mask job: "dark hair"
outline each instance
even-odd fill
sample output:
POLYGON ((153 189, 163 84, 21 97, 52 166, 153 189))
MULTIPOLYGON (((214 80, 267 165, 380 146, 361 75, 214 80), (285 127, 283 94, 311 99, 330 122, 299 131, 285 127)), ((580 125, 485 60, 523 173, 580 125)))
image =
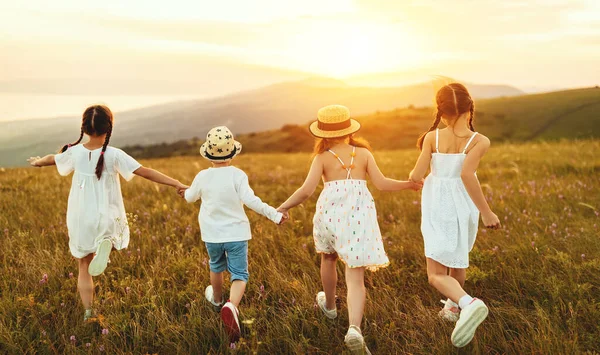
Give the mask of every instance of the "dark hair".
POLYGON ((63 146, 60 152, 64 152, 69 148, 80 143, 83 137, 84 133, 90 136, 100 136, 106 134, 100 157, 96 166, 95 173, 98 179, 100 179, 104 165, 104 155, 110 140, 113 124, 113 115, 110 109, 103 105, 94 105, 87 108, 82 115, 82 124, 79 138, 76 142, 69 144, 63 146))
POLYGON ((333 138, 317 138, 315 142, 313 153, 314 156, 318 155, 328 150, 337 144, 344 141, 348 138, 348 144, 352 145, 352 146, 365 148, 371 151, 371 146, 367 140, 363 138, 354 137, 354 134, 350 134, 345 136, 333 138))
POLYGON ((442 117, 457 118, 466 112, 471 112, 467 122, 471 131, 474 131, 473 121, 474 119, 474 103, 467 89, 464 85, 457 83, 452 83, 443 87, 437 92, 436 97, 437 110, 435 118, 430 128, 420 136, 417 142, 417 147, 422 150, 424 139, 427 133, 432 131, 437 128, 442 117))

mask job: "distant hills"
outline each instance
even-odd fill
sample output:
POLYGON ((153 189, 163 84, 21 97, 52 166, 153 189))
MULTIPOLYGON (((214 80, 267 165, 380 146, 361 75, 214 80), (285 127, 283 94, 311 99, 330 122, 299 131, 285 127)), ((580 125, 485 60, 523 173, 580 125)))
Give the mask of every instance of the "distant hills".
MULTIPOLYGON (((600 88, 589 88, 540 94, 477 100, 475 126, 476 130, 490 137, 494 143, 509 141, 514 142, 541 140, 600 138, 600 88)), ((358 134, 369 140, 375 149, 397 149, 414 147, 418 136, 430 126, 434 111, 430 108, 409 108, 405 107, 356 117, 362 124, 362 129, 358 134)), ((286 125, 280 129, 240 135, 236 138, 244 145, 244 152, 292 152, 311 151, 315 139, 307 131, 308 122, 302 125, 286 125)), ((124 148, 130 153, 139 158, 148 158, 184 155, 198 155, 198 150, 204 139, 183 140, 170 144, 163 144, 148 146, 131 146, 124 148)))
MULTIPOLYGON (((170 103, 116 114, 116 124, 111 143, 117 146, 151 145, 163 142, 169 143, 203 136, 211 126, 226 124, 237 134, 275 130, 285 125, 303 124, 314 117, 319 107, 332 103, 348 105, 354 115, 366 115, 378 111, 387 111, 398 108, 431 106, 434 93, 430 84, 421 84, 399 87, 356 87, 337 80, 325 78, 312 78, 306 80, 282 83, 211 99, 170 103)), ((60 146, 77 138, 80 121, 79 116, 53 119, 0 122, 0 166, 22 165, 27 157, 54 151, 60 146)), ((468 85, 475 98, 506 97, 521 95, 522 91, 511 86, 497 85, 468 85)))

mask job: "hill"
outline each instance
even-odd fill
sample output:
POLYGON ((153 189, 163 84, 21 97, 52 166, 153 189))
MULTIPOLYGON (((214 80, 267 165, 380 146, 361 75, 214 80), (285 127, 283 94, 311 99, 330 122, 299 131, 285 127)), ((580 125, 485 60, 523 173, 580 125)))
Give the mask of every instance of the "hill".
MULTIPOLYGON (((374 88, 368 87, 351 87, 340 81, 324 78, 311 78, 306 80, 282 83, 207 100, 195 100, 155 106, 116 114, 116 123, 112 143, 117 146, 134 145, 149 145, 164 142, 168 143, 203 135, 214 125, 227 124, 236 134, 278 129, 286 124, 301 124, 311 119, 319 107, 333 102, 348 105, 354 114, 368 114, 378 110, 390 110, 397 107, 418 106, 429 106, 434 93, 430 85, 424 84, 401 87, 374 88)), ((33 120, 9 122, 0 122, 0 165, 9 166, 22 164, 28 156, 48 153, 77 138, 81 118, 71 117, 48 120, 33 120)), ((476 97, 520 95, 521 91, 510 86, 470 85, 470 89, 476 97)))
MULTIPOLYGON (((478 131, 488 136, 494 143, 507 141, 520 142, 533 140, 580 139, 592 137, 600 138, 600 88, 590 88, 512 97, 477 100, 475 126, 478 131)), ((355 117, 363 124, 359 135, 369 140, 375 149, 396 149, 413 147, 418 136, 430 126, 433 114, 432 108, 404 108, 355 117)), ((280 129, 256 133, 238 135, 238 140, 244 144, 244 150, 252 152, 288 152, 311 151, 314 139, 307 131, 307 125, 286 125, 280 129)), ((172 144, 163 144, 147 146, 129 146, 125 149, 137 157, 162 157, 178 155, 196 155, 204 137, 188 140, 182 140, 172 144)))
MULTIPOLYGON (((338 263, 338 319, 327 320, 315 303, 315 294, 322 289, 319 272, 320 257, 315 252, 312 234, 312 222, 318 191, 304 204, 292 210, 290 222, 280 227, 248 209, 254 238, 248 243, 250 280, 240 306, 244 340, 232 351, 219 316, 204 298, 204 288, 210 283, 207 251, 200 238, 197 204, 185 204, 173 189, 155 185, 138 177, 122 186, 127 211, 137 218, 130 218, 132 235, 129 249, 111 253, 111 263, 104 274, 95 278, 97 321, 83 324, 83 308, 77 294, 77 261, 69 254, 65 215, 71 178, 60 177, 54 168, 0 169, 0 231, 2 238, 0 258, 0 354, 343 354, 343 339, 348 323, 346 295, 342 262, 338 263), (46 273, 47 282, 39 282, 46 273)), ((600 195, 600 141, 493 145, 479 167, 478 175, 488 199, 504 225, 497 231, 480 228, 467 271, 466 291, 484 300, 490 307, 490 316, 479 328, 473 342, 461 351, 452 347, 450 337, 453 326, 438 318, 441 295, 428 284, 420 228, 419 194, 415 192, 379 192, 372 188, 386 252, 392 264, 376 273, 366 272, 367 300, 362 328, 372 354, 595 354, 600 348, 600 244, 599 219, 600 195)), ((234 163, 248 174, 251 186, 264 201, 277 207, 302 183, 309 166, 309 154, 242 154, 234 163)), ((187 183, 208 163, 197 157, 180 157, 142 162, 187 183)), ((374 153, 380 167, 389 177, 406 178, 417 157, 415 150, 374 153)))

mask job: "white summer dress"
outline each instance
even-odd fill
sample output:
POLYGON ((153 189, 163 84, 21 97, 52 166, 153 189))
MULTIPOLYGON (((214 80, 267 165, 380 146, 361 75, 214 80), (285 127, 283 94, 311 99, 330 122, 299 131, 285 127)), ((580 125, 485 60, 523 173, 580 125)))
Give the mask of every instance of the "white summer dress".
POLYGON ((104 157, 104 169, 99 181, 95 174, 95 169, 102 149, 89 150, 80 144, 72 147, 63 153, 55 155, 55 159, 58 172, 65 177, 74 171, 68 202, 67 215, 67 225, 69 236, 69 246, 72 255, 77 258, 82 258, 91 253, 95 253, 100 242, 105 239, 110 239, 116 249, 120 250, 128 246, 130 234, 120 186, 119 174, 127 180, 131 180, 134 176, 133 172, 142 166, 136 160, 121 150, 113 147, 107 147, 104 157))
POLYGON ((422 192, 422 214, 421 229, 424 241, 425 256, 451 268, 467 268, 469 264, 469 253, 472 249, 476 238, 479 218, 479 211, 468 194, 461 178, 461 173, 467 150, 477 133, 474 133, 468 141, 462 153, 453 154, 439 153, 439 130, 436 130, 436 152, 432 153, 431 164, 431 172, 425 180, 422 192))
POLYGON ((350 268, 364 267, 371 271, 388 266, 389 260, 385 252, 381 234, 377 219, 377 215, 373 197, 368 189, 366 180, 357 180, 351 178, 355 152, 354 146, 350 168, 346 166, 337 154, 329 150, 340 162, 342 166, 348 173, 346 180, 335 180, 326 182, 317 202, 316 211, 313 221, 313 236, 317 253, 337 253, 340 259, 350 268))

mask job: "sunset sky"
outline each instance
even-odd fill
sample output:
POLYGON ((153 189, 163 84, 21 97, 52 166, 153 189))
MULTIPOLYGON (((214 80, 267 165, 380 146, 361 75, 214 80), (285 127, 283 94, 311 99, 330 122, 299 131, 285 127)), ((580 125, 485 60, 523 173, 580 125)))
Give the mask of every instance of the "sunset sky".
POLYGON ((428 75, 442 74, 477 83, 500 83, 526 87, 574 87, 600 84, 600 1, 510 0, 505 1, 469 0, 454 1, 318 0, 289 1, 273 0, 234 1, 174 0, 167 1, 115 0, 92 1, 72 0, 40 0, 16 1, 0 0, 0 82, 8 82, 26 91, 29 84, 33 91, 38 80, 81 79, 109 79, 118 87, 121 80, 153 80, 172 79, 176 88, 179 81, 186 82, 192 74, 206 79, 202 86, 229 76, 221 91, 235 91, 235 78, 261 67, 282 69, 281 73, 299 72, 343 78, 390 72, 407 81, 426 80, 428 75))

